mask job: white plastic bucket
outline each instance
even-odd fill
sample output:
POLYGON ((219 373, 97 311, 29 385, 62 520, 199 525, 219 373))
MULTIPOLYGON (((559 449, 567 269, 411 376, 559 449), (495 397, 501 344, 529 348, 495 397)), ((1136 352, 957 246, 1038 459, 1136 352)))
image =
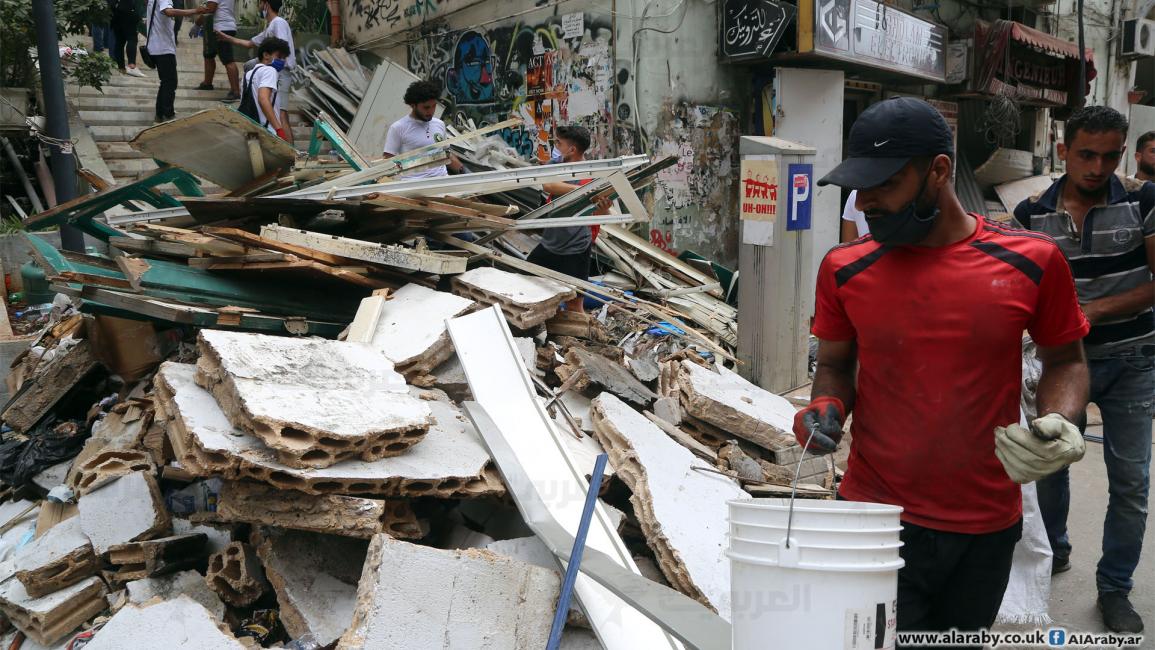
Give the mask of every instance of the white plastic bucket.
MULTIPOLYGON (((847 529, 806 527, 794 525, 791 532, 793 538, 804 544, 824 544, 828 543, 857 545, 882 544, 893 542, 896 534, 901 532, 901 527, 891 527, 872 529, 847 529)), ((755 541, 777 543, 785 536, 787 528, 785 524, 777 526, 735 523, 730 523, 730 537, 755 541)))
MULTIPOLYGON (((806 527, 845 530, 851 529, 896 528, 901 526, 900 516, 902 509, 898 506, 848 501, 829 501, 798 499, 795 503, 795 514, 794 525, 800 525, 799 513, 806 512, 802 525, 806 527)), ((731 500, 729 511, 731 523, 738 523, 787 527, 790 499, 783 498, 731 500)))
POLYGON ((734 650, 761 650, 771 646, 795 650, 860 650, 893 649, 896 637, 897 572, 904 564, 899 555, 900 507, 856 502, 796 500, 789 544, 786 539, 789 499, 751 499, 729 501, 731 524, 731 604, 734 650))

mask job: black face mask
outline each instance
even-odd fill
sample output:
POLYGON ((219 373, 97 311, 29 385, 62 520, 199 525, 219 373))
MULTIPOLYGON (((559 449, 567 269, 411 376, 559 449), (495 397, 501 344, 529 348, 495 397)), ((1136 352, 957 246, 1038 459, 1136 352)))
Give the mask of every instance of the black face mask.
POLYGON ((933 228, 939 212, 937 206, 919 207, 918 203, 924 193, 929 177, 929 170, 916 196, 906 207, 895 213, 867 217, 867 222, 873 239, 883 245, 912 245, 923 241, 933 228))

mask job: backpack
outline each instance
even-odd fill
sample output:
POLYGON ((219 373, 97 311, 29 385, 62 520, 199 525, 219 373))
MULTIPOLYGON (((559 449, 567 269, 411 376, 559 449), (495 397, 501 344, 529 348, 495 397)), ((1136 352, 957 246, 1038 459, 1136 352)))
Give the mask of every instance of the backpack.
MULTIPOLYGON (((255 76, 257 69, 261 67, 269 67, 264 64, 257 64, 250 73, 246 75, 242 89, 240 102, 237 111, 244 115, 263 127, 269 123, 264 119, 252 88, 252 81, 255 76)), ((277 91, 274 89, 271 101, 275 105, 277 91)))

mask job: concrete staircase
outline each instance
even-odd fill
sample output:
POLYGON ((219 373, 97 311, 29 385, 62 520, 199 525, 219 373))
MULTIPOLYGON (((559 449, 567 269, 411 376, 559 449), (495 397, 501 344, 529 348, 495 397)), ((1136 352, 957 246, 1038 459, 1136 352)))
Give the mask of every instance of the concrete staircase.
MULTIPOLYGON (((159 82, 157 72, 138 62, 139 68, 145 75, 142 79, 115 71, 102 91, 70 83, 65 89, 69 99, 96 142, 100 152, 117 185, 130 182, 158 167, 150 157, 133 149, 128 143, 140 131, 154 124, 155 98, 159 82)), ((219 62, 214 80, 215 89, 207 91, 195 89, 203 79, 202 39, 188 39, 187 34, 181 34, 178 49, 178 87, 174 106, 178 118, 221 104, 228 91, 227 74, 219 62)), ((307 148, 310 128, 300 125, 299 115, 290 114, 290 124, 294 124, 293 135, 298 148, 307 148)), ((215 193, 223 190, 206 183, 202 189, 207 193, 215 193)))

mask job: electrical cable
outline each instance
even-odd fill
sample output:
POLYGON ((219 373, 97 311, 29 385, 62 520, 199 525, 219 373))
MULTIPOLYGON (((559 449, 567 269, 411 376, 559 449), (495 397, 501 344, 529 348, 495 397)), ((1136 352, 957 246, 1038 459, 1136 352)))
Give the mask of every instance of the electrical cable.
MULTIPOLYGON (((673 9, 684 8, 678 22, 672 29, 667 30, 641 26, 631 34, 634 108, 635 116, 635 133, 642 151, 647 150, 643 137, 641 126, 639 94, 640 77, 638 70, 640 64, 638 52, 639 46, 639 35, 646 31, 651 31, 662 34, 670 34, 680 29, 688 12, 688 0, 683 0, 673 9)), ((650 8, 656 0, 648 0, 644 7, 639 22, 643 24, 650 8)))

